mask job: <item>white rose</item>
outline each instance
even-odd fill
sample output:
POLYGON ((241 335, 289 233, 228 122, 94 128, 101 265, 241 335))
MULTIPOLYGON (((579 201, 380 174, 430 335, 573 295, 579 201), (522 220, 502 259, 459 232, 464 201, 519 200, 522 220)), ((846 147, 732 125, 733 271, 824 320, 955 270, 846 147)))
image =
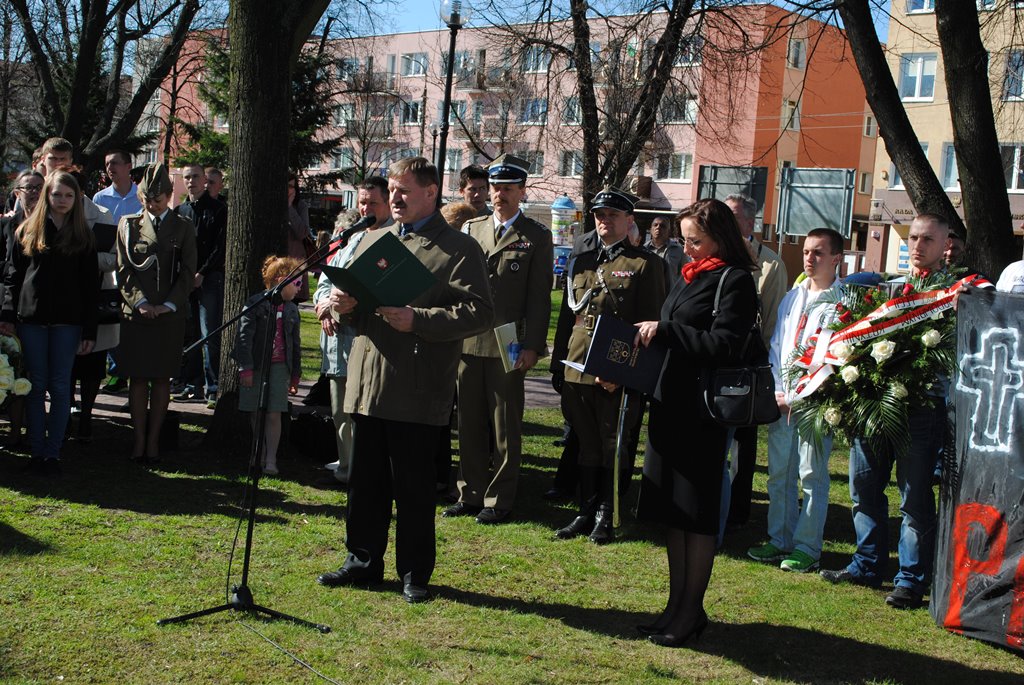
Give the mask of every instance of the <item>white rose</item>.
POLYGON ((826 409, 824 416, 825 421, 831 426, 835 427, 841 422, 842 416, 839 410, 833 407, 826 409))
POLYGON ((852 353, 852 349, 850 345, 844 342, 840 342, 832 346, 832 352, 838 360, 845 363, 849 358, 852 353))
POLYGON ((840 372, 842 379, 847 383, 852 383, 859 378, 859 369, 855 366, 844 366, 840 372))
POLYGON ((25 396, 31 391, 32 385, 30 381, 26 378, 17 378, 13 384, 13 391, 16 396, 25 396))
POLYGON ((0 389, 0 403, 3 403, 6 399, 8 394, 6 390, 4 390, 0 389))
POLYGON ((15 380, 13 373, 8 373, 0 372, 0 390, 8 391, 11 390, 14 384, 15 380))
POLYGON ((892 355, 896 348, 896 344, 888 340, 883 340, 873 344, 871 348, 871 355, 879 364, 889 359, 892 355))
POLYGON ((937 346, 941 340, 941 333, 934 329, 930 329, 921 334, 921 340, 925 347, 932 348, 937 346))
POLYGON ((907 388, 902 383, 898 382, 893 382, 890 387, 891 393, 895 398, 901 400, 906 398, 909 394, 907 388))

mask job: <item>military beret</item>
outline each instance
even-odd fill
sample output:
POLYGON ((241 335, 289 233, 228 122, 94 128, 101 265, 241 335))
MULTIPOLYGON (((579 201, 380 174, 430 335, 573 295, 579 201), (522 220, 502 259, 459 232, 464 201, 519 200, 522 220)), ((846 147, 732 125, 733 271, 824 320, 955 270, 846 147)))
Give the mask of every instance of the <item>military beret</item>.
POLYGON ((628 213, 633 213, 635 205, 640 198, 615 187, 611 186, 605 186, 595 197, 591 209, 591 211, 601 208, 610 208, 622 211, 628 213))
POLYGON ((502 184, 525 183, 527 179, 530 164, 525 160, 509 154, 503 154, 497 158, 487 167, 489 182, 493 184, 502 184))

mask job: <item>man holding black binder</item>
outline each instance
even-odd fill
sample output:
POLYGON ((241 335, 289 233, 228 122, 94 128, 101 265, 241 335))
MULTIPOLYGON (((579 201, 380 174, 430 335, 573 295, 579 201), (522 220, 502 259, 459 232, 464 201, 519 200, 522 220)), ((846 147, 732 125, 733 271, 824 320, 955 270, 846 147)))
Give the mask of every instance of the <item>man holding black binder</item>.
POLYGON ((521 439, 524 404, 524 375, 546 351, 546 336, 550 313, 550 289, 553 254, 551 231, 523 214, 519 205, 525 193, 529 162, 507 154, 495 159, 488 168, 493 214, 468 221, 463 229, 479 243, 486 256, 497 325, 515 322, 519 351, 513 370, 506 373, 493 329, 464 340, 459 370, 459 501, 444 511, 444 517, 475 515, 477 523, 498 524, 508 520, 514 505, 521 455, 521 439), (491 429, 494 437, 493 466, 490 442, 491 429))
POLYGON ((363 239, 356 251, 356 259, 385 235, 397 234, 403 245, 433 274, 434 282, 406 306, 380 306, 375 309, 357 310, 358 300, 344 292, 334 299, 334 311, 353 322, 357 332, 349 358, 344 410, 354 417, 355 429, 347 514, 347 558, 339 570, 322 574, 317 581, 326 586, 377 584, 382 581, 393 500, 397 504, 396 566, 403 583, 403 596, 410 604, 430 600, 428 585, 435 563, 436 545, 434 525, 435 469, 432 454, 440 430, 449 421, 463 339, 491 329, 494 317, 483 254, 474 239, 452 229, 437 212, 438 177, 436 168, 422 157, 401 159, 389 168, 389 201, 396 225, 363 239))
MULTIPOLYGON (((565 366, 563 360, 581 363, 585 361, 598 316, 608 315, 632 324, 640 321, 657 319, 666 294, 664 268, 660 258, 648 251, 631 245, 626 238, 637 197, 609 185, 595 196, 592 207, 597 229, 578 238, 567 265, 566 289, 556 331, 552 362, 553 385, 561 392, 563 413, 578 435, 580 444, 580 510, 572 522, 556 532, 561 540, 586 535, 596 544, 604 544, 613 540, 613 469, 620 401, 623 388, 565 366)), ((635 422, 641 403, 632 403, 623 425, 627 431, 635 422)), ((623 436, 623 444, 629 444, 628 436, 623 436)))

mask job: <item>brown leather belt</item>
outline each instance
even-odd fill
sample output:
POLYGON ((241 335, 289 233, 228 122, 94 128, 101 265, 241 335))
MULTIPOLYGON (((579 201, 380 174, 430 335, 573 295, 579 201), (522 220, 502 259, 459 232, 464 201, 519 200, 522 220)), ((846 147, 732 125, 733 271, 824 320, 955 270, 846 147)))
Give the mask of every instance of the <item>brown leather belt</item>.
POLYGON ((589 315, 576 315, 575 326, 584 328, 587 330, 594 330, 596 323, 596 316, 587 314, 589 315))

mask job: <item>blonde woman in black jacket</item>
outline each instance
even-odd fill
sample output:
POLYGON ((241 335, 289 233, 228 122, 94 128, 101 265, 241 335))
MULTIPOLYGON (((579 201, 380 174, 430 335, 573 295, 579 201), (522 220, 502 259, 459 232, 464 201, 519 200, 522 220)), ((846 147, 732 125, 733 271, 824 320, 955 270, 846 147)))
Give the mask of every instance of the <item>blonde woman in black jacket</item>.
POLYGON ((46 178, 40 199, 24 223, 17 229, 9 246, 5 277, 5 290, 0 331, 10 334, 16 330, 22 343, 24 360, 32 387, 27 400, 28 431, 32 457, 40 469, 52 474, 59 473, 60 450, 70 414, 70 377, 75 355, 91 353, 96 337, 99 282, 96 276, 96 256, 93 235, 86 224, 81 190, 73 175, 62 171, 55 171, 46 178), (50 412, 46 412, 44 398, 50 396, 50 412))

